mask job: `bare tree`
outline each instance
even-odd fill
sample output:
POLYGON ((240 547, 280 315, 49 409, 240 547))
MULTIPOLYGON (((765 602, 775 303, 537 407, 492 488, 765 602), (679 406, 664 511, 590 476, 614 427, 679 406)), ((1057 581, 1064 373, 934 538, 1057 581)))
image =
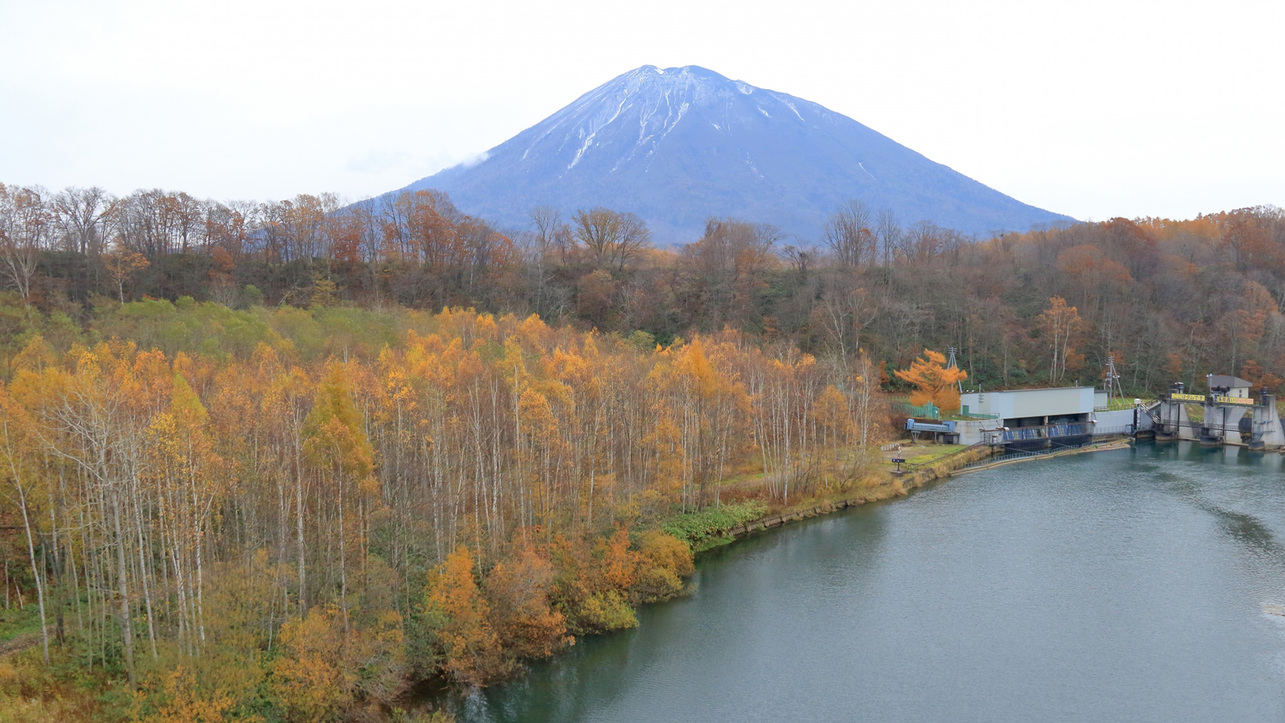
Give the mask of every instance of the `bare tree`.
POLYGON ((813 315, 817 328, 823 331, 823 338, 830 354, 846 372, 851 369, 851 364, 860 350, 860 338, 863 331, 875 318, 879 310, 878 300, 870 297, 866 290, 837 279, 835 284, 823 292, 819 303, 814 309, 813 315))
POLYGON ((177 197, 160 189, 144 191, 140 190, 120 200, 115 220, 116 237, 118 242, 132 250, 151 258, 167 254, 174 250, 175 243, 182 235, 182 222, 179 211, 181 204, 177 197))
POLYGON ((570 228, 562 219, 559 211, 547 205, 533 208, 529 215, 535 228, 520 237, 535 312, 544 317, 562 313, 568 301, 566 290, 553 283, 555 265, 565 265, 574 246, 570 228))
POLYGON ((817 253, 815 247, 808 245, 787 245, 782 248, 782 256, 793 270, 797 272, 801 277, 806 277, 810 267, 815 261, 817 253))
POLYGON ((869 211, 862 201, 854 199, 850 201, 829 217, 823 229, 823 238, 826 245, 830 248, 839 264, 849 268, 858 268, 874 260, 875 237, 870 229, 872 224, 869 211))
POLYGON ((30 297, 31 280, 35 273, 40 251, 46 242, 50 224, 48 208, 42 197, 44 190, 38 187, 7 187, 0 183, 0 270, 24 300, 30 297))
POLYGON ((34 477, 28 470, 27 457, 32 442, 22 438, 30 434, 28 420, 21 417, 22 412, 15 408, 11 410, 9 398, 0 387, 0 462, 4 463, 0 470, 0 479, 5 479, 16 496, 8 495, 11 503, 16 503, 22 517, 31 571, 37 590, 44 664, 49 665, 49 638, 46 613, 46 596, 43 566, 37 562, 31 514, 36 506, 31 499, 35 494, 37 486, 34 477))
POLYGON ((882 266, 890 266, 894 260, 900 248, 902 232, 894 213, 891 209, 883 209, 878 212, 877 225, 877 238, 881 259, 882 266))
POLYGON ((226 204, 212 202, 207 205, 205 220, 205 243, 211 249, 220 248, 234 260, 251 251, 256 231, 261 226, 262 208, 260 204, 250 201, 232 201, 226 204))
POLYGON ((339 209, 338 199, 334 194, 326 193, 319 196, 301 194, 290 200, 285 200, 276 205, 273 221, 279 226, 284 254, 283 260, 308 260, 328 254, 330 241, 327 232, 326 217, 339 209))
POLYGON ((782 235, 778 228, 769 224, 757 224, 730 218, 724 219, 712 218, 707 220, 704 236, 698 241, 684 246, 684 253, 701 272, 734 274, 752 273, 772 259, 772 248, 780 239, 782 235))
POLYGON ((188 253, 196 242, 202 237, 204 228, 205 204, 184 191, 172 196, 172 213, 174 233, 175 238, 173 242, 181 253, 188 253))
POLYGON ((912 226, 903 236, 903 252, 906 258, 921 261, 945 254, 958 248, 963 242, 959 234, 952 230, 943 228, 928 220, 921 220, 912 226))
POLYGON ((574 241, 570 228, 562 219, 560 212, 551 206, 539 206, 531 210, 529 216, 535 227, 532 250, 538 252, 544 261, 552 261, 549 257, 556 254, 559 262, 566 263, 568 254, 574 249, 574 241))
POLYGON ((347 211, 356 218, 361 227, 362 255, 372 266, 383 260, 379 216, 374 199, 365 199, 352 204, 347 211))
POLYGON ((596 207, 589 210, 578 210, 573 220, 573 234, 575 239, 586 247, 599 267, 613 268, 623 270, 627 262, 650 244, 650 234, 643 221, 632 213, 623 213, 600 207, 596 207))
POLYGON ((116 207, 117 199, 100 187, 95 186, 86 189, 69 187, 52 198, 51 211, 61 237, 61 245, 67 250, 89 255, 97 255, 102 252, 109 236, 111 217, 116 207))

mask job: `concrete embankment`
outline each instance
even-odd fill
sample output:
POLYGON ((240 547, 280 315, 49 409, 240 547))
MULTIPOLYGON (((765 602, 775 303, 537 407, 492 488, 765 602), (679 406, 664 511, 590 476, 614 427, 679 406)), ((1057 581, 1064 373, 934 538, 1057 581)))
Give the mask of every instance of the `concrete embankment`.
POLYGON ((1068 456, 1090 452, 1105 451, 1129 447, 1130 442, 1126 438, 1104 442, 1096 443, 1090 445, 1034 456, 1001 460, 991 464, 978 465, 965 470, 951 471, 950 475, 975 472, 1012 464, 1016 464, 1033 460, 1068 456))

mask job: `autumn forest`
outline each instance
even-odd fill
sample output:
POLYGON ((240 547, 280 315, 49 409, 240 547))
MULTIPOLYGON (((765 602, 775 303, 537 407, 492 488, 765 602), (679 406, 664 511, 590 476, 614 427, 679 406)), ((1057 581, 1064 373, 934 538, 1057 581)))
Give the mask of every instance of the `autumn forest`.
POLYGON ((1207 373, 1228 373, 1285 392, 1285 212, 1267 206, 1181 220, 1123 219, 975 238, 853 202, 835 211, 820 239, 788 238, 775 228, 731 218, 710 218, 702 237, 674 249, 655 248, 638 216, 610 209, 533 209, 524 229, 502 229, 461 212, 440 192, 405 193, 346 205, 328 194, 279 201, 220 203, 155 189, 118 198, 98 188, 60 191, 0 185, 0 542, 10 654, 0 658, 0 719, 216 720, 431 719, 429 710, 403 710, 410 686, 425 680, 475 687, 520 674, 523 661, 549 656, 583 636, 633 626, 636 605, 680 595, 694 555, 720 529, 809 500, 896 494, 877 449, 891 438, 916 358, 955 346, 964 386, 986 388, 1100 384, 1106 357, 1113 356, 1126 392, 1148 396, 1179 380, 1197 389, 1207 373))

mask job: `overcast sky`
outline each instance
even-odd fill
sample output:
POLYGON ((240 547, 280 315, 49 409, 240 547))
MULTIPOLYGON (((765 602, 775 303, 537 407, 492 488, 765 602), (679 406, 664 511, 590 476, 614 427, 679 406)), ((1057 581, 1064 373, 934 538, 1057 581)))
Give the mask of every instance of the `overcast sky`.
POLYGON ((699 65, 760 87, 786 92, 843 113, 932 159, 1025 202, 1085 220, 1151 216, 1178 218, 1260 204, 1285 205, 1285 2, 1278 0, 1060 2, 943 0, 712 2, 662 0, 633 4, 586 0, 510 1, 288 0, 0 0, 0 182, 51 188, 98 185, 118 194, 156 186, 205 198, 270 200, 331 190, 352 201, 405 185, 497 145, 620 73, 642 65, 699 65))

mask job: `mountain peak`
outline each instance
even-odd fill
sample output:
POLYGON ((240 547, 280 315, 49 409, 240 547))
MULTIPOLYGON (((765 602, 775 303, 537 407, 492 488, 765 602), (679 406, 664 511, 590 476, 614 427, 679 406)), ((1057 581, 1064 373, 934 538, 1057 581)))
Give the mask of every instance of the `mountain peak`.
POLYGON ((716 93, 720 90, 735 90, 744 95, 748 95, 759 89, 743 81, 732 80, 716 72, 697 65, 663 68, 651 65, 645 65, 620 75, 594 90, 628 88, 633 91, 648 88, 658 92, 687 90, 692 91, 702 90, 708 93, 716 93))
POLYGON ((730 82, 726 77, 714 71, 695 65, 690 65, 678 67, 660 68, 654 65, 645 65, 618 76, 615 80, 637 75, 642 75, 650 77, 657 76, 678 77, 687 77, 730 82))
POLYGON ((459 208, 513 228, 525 228, 531 208, 551 205, 569 215, 577 209, 600 205, 642 216, 660 242, 681 243, 697 239, 707 217, 726 216, 771 223, 804 240, 819 240, 824 219, 849 199, 862 199, 872 210, 891 209, 904 226, 924 219, 966 232, 985 233, 1000 230, 1024 230, 1034 223, 1052 223, 1067 218, 1027 206, 931 161, 851 119, 809 101, 754 86, 696 65, 665 68, 645 64, 598 86, 539 123, 489 151, 479 163, 448 169, 410 185, 407 190, 431 188, 447 192, 459 208))

